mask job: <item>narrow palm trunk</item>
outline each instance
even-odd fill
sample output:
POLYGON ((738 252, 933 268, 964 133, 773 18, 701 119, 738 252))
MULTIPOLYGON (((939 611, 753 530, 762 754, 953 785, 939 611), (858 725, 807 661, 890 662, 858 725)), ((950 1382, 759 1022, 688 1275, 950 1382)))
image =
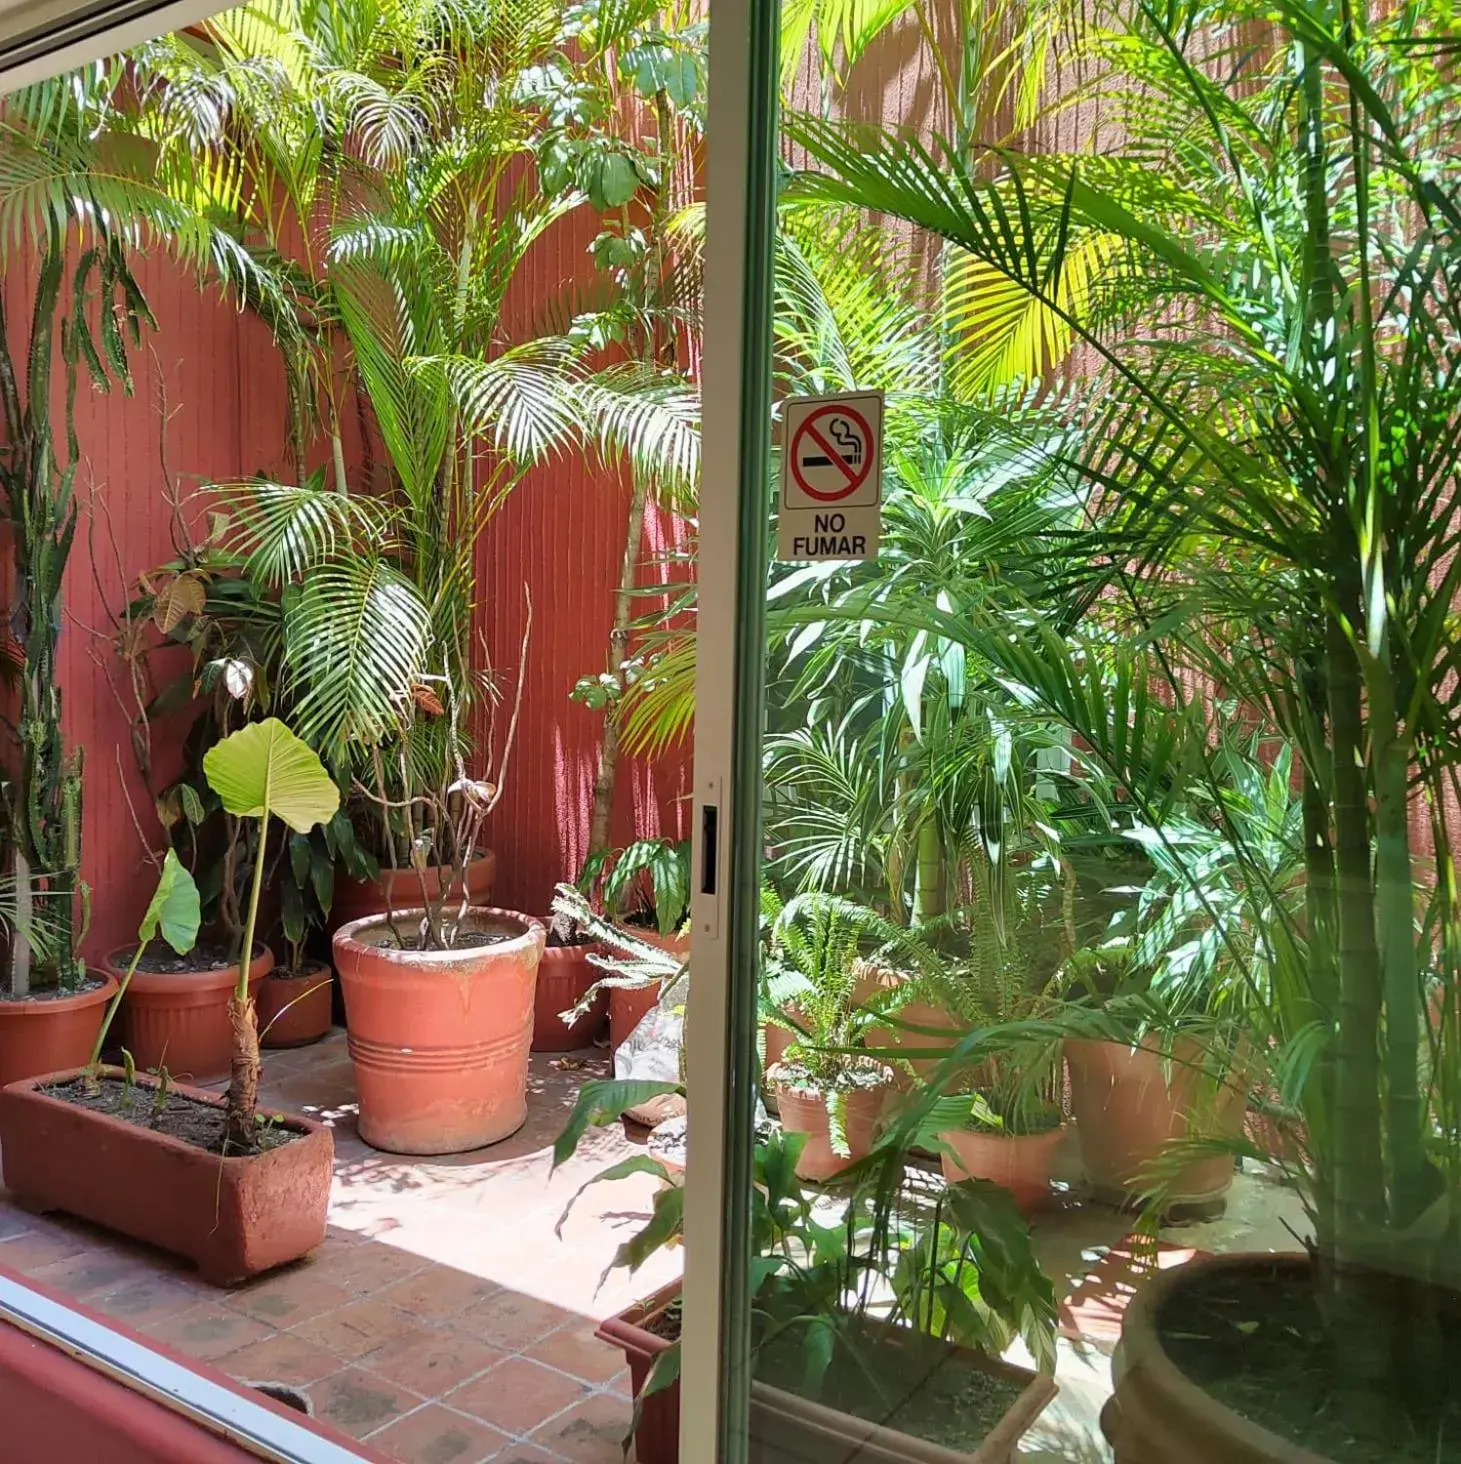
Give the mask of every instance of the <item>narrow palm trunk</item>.
POLYGON ((943 841, 936 818, 930 817, 923 822, 918 832, 915 902, 917 924, 927 924, 945 913, 945 865, 943 841))
POLYGON ((1415 946, 1415 899, 1408 816, 1410 745, 1396 734, 1393 697, 1384 668, 1369 683, 1372 725, 1378 729, 1376 753, 1376 909, 1383 977, 1385 1016, 1385 1121, 1392 1231, 1402 1231, 1413 1223, 1426 1203, 1423 1099, 1420 1091, 1419 1054, 1421 1035, 1420 977, 1415 946))
POLYGON ((1357 660, 1341 624, 1330 616, 1326 644, 1333 760, 1338 972, 1338 1028, 1335 1061, 1334 1185, 1335 1189, 1335 1261, 1342 1266, 1364 1259, 1356 1250, 1369 1227, 1383 1219, 1385 1209, 1379 1101, 1381 1082, 1378 1034, 1381 1012, 1380 972, 1375 937, 1368 799, 1364 771, 1363 717, 1357 660))
MULTIPOLYGON (((647 488, 640 475, 636 474, 632 491, 613 621, 610 634, 608 668, 611 675, 617 676, 628 652, 634 593, 637 587, 640 551, 647 500, 647 488)), ((620 751, 621 733, 615 707, 611 705, 606 712, 601 735, 594 788, 588 850, 589 857, 608 849, 620 751)))

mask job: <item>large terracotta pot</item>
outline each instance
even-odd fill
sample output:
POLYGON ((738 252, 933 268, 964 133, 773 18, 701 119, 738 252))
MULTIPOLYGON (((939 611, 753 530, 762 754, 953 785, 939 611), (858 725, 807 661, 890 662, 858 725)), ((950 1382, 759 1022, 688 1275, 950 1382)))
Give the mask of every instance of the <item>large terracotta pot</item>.
MULTIPOLYGON (((395 948, 383 923, 374 915, 347 925, 334 935, 335 964, 344 992, 350 1053, 355 1067, 361 1138, 376 1148, 404 1154, 442 1154, 473 1150, 509 1137, 526 1119, 526 1086, 537 971, 547 938, 543 925, 527 915, 481 907, 471 912, 476 928, 500 932, 505 938, 489 945, 423 952, 395 948)), ((401 912, 404 925, 420 918, 421 910, 401 912)))
POLYGON ((1114 1450, 1117 1464, 1278 1464, 1329 1464, 1323 1457, 1252 1422, 1215 1400, 1178 1369, 1164 1349, 1157 1324, 1164 1308, 1196 1279, 1215 1270, 1291 1267, 1308 1271, 1308 1257, 1264 1254, 1233 1254, 1192 1260, 1180 1266, 1157 1272, 1142 1284, 1124 1313, 1120 1340, 1113 1359, 1114 1394, 1101 1414, 1102 1429, 1114 1450))
POLYGON ((571 1023, 564 1022, 562 1014, 577 1005, 604 972, 590 962, 589 956, 603 952, 601 945, 587 944, 546 947, 538 968, 532 1042, 532 1051, 563 1052, 591 1046, 603 1029, 608 1011, 608 993, 601 990, 589 1011, 571 1023))
MULTIPOLYGON (((1187 1136, 1195 1118, 1200 1132, 1236 1138, 1242 1133, 1247 1092, 1236 1074, 1230 1075, 1220 1092, 1204 1100, 1202 1095, 1213 1087, 1200 1070, 1201 1048, 1193 1041, 1176 1042, 1169 1067, 1151 1039, 1135 1048, 1093 1039, 1070 1039, 1065 1046, 1072 1114, 1076 1122, 1085 1174, 1099 1198, 1118 1204, 1130 1203, 1140 1193, 1143 1173, 1171 1140, 1187 1136)), ((1198 1159, 1184 1167, 1168 1186, 1168 1205, 1203 1205, 1220 1199, 1231 1184, 1235 1161, 1231 1155, 1216 1154, 1198 1159)))
POLYGON ((850 1165, 866 1157, 870 1152, 889 1084, 851 1090, 844 1095, 844 1126, 849 1153, 845 1156, 837 1154, 832 1147, 826 1098, 821 1094, 778 1083, 776 1093, 781 1121, 786 1132, 807 1134, 807 1142, 796 1164, 796 1173, 800 1178, 818 1182, 828 1180, 850 1165))
MULTIPOLYGON (((1056 1383, 1049 1377, 964 1348, 950 1347, 950 1353, 961 1365, 1020 1384, 1020 1396, 973 1452, 948 1448, 838 1411, 756 1378, 751 1385, 748 1459, 754 1464, 854 1464, 1013 1464, 1019 1441, 1056 1394, 1056 1383)), ((639 1402, 633 1452, 638 1464, 679 1464, 680 1385, 678 1381, 647 1397, 640 1398, 658 1357, 673 1345, 679 1328, 665 1314, 678 1297, 681 1283, 677 1281, 602 1323, 594 1335, 624 1352, 630 1371, 632 1391, 639 1402)), ((897 1328, 887 1328, 887 1346, 901 1345, 897 1328)))
MULTIPOLYGON (((337 929, 370 915, 383 914, 389 908, 394 912, 420 908, 422 904, 422 884, 424 880, 430 899, 435 900, 440 893, 444 879, 450 879, 451 871, 440 866, 432 866, 419 873, 411 869, 383 869, 375 880, 363 881, 343 876, 336 879, 330 913, 332 928, 337 929)), ((485 850, 466 866, 464 873, 469 903, 475 907, 485 907, 490 899, 496 871, 496 857, 493 851, 485 850)))
POLYGON ((257 1016, 262 1046, 273 1049, 298 1047, 320 1040, 331 1030, 334 973, 327 962, 308 962, 297 972, 286 972, 277 967, 267 974, 257 994, 257 1016))
POLYGON ((107 1005, 117 989, 115 979, 108 973, 98 986, 74 994, 14 1001, 0 999, 0 1087, 25 1078, 88 1064, 107 1005))
MULTIPOLYGON (((611 1053, 616 1051, 657 1004, 662 983, 657 982, 640 988, 609 988, 609 1025, 611 1053)), ((635 927, 633 934, 683 961, 689 956, 691 937, 687 934, 663 935, 655 929, 635 927)))
MULTIPOLYGON (((34 1212, 63 1211, 193 1260, 206 1281, 227 1286, 306 1255, 324 1239, 332 1175, 333 1139, 329 1128, 302 1118, 277 1114, 278 1123, 302 1137, 252 1157, 220 1157, 172 1136, 69 1103, 41 1089, 81 1076, 85 1069, 25 1080, 0 1091, 0 1149, 5 1183, 20 1204, 34 1212)), ((177 1084, 172 1091, 209 1107, 223 1107, 221 1096, 177 1084)), ((138 1087, 156 1087, 153 1078, 138 1074, 138 1087)), ((121 1077, 119 1069, 102 1069, 105 1076, 121 1077)))
POLYGON ((964 1129, 945 1132, 938 1136, 955 1152, 939 1154, 945 1180, 950 1184, 973 1178, 989 1180, 1010 1191, 1022 1213, 1030 1215, 1049 1202, 1052 1196, 1051 1182, 1055 1157, 1068 1132, 1063 1125, 1038 1134, 1020 1135, 964 1129))
MULTIPOLYGON (((153 974, 139 969, 133 976, 121 1005, 116 1036, 140 1070, 156 1070, 165 1065, 170 1074, 200 1083, 228 1075, 232 1046, 228 1009, 238 974, 234 965, 153 974)), ((250 992, 257 999, 260 984, 275 964, 272 951, 260 945, 249 971, 250 992)), ((125 972, 135 945, 115 949, 104 963, 108 973, 118 980, 125 972)))

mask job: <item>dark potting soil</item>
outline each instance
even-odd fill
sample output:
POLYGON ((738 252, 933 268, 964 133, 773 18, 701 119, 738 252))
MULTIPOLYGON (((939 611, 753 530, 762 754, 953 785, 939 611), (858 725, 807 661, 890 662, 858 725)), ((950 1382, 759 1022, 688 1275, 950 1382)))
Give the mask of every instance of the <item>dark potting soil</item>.
MULTIPOLYGON (((860 1329, 854 1324, 844 1331, 814 1401, 841 1412, 952 1450, 973 1453, 1019 1399, 1025 1385, 1020 1381, 968 1366, 947 1343, 901 1331, 896 1342, 885 1341, 877 1328, 860 1329)), ((756 1378, 799 1396, 809 1396, 802 1386, 808 1364, 801 1329, 792 1328, 757 1351, 756 1378)))
POLYGON ((1415 1291, 1380 1277, 1366 1297, 1344 1301, 1361 1309, 1340 1326, 1325 1323, 1311 1273, 1304 1267, 1256 1267, 1203 1275, 1177 1290, 1164 1305, 1157 1324, 1163 1346, 1174 1365, 1214 1399, 1271 1432, 1338 1464, 1461 1464, 1461 1389, 1449 1364, 1461 1351, 1461 1294, 1433 1290, 1424 1294, 1436 1303, 1433 1325, 1421 1325, 1415 1291), (1361 1349, 1376 1346, 1375 1370, 1360 1363, 1361 1349))
MULTIPOLYGON (((178 974, 191 972, 219 970, 233 966, 237 963, 227 947, 219 943, 200 942, 184 955, 178 955, 165 941, 155 940, 147 946, 138 965, 138 971, 149 974, 178 974)), ((135 945, 119 951, 116 958, 124 971, 129 966, 136 949, 135 945)), ((262 953, 262 947, 255 945, 255 959, 262 953)))
POLYGON ((15 996, 7 989, 0 987, 0 1003, 11 1002, 42 1002, 58 1000, 97 990, 105 985, 105 978, 88 973, 81 981, 71 986, 49 985, 34 985, 25 996, 15 996))
MULTIPOLYGON (((156 1090, 149 1085, 129 1084, 122 1078, 101 1076, 95 1091, 88 1091, 85 1080, 78 1078, 43 1089, 47 1095, 92 1111, 105 1113, 139 1127, 168 1135, 206 1152, 222 1154, 225 1110, 169 1090, 160 1113, 155 1104, 156 1090)), ((261 1152, 278 1148, 303 1136, 297 1132, 262 1118, 258 1120, 258 1141, 261 1152)))
MULTIPOLYGON (((459 931, 450 949, 456 951, 488 947, 518 938, 522 931, 501 927, 486 929, 464 929, 459 931)), ((371 932, 370 944, 413 951, 438 949, 434 946, 423 946, 419 934, 414 931, 402 931, 399 945, 387 929, 378 940, 373 937, 375 933, 371 932)))

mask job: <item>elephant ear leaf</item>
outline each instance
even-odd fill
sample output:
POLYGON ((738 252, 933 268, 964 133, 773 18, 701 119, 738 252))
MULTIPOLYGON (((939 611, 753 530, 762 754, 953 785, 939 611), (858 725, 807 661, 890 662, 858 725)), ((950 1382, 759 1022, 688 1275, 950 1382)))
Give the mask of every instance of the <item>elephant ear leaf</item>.
POLYGON ((138 930, 140 944, 145 946, 160 933, 170 946, 180 955, 191 950, 196 940, 200 922, 200 901, 196 884, 191 873, 179 860, 175 850, 169 848, 158 883, 138 930))
POLYGON ((331 819, 339 806, 339 790, 315 752, 275 717, 247 725, 223 739, 204 755, 204 772, 228 812, 240 817, 278 816, 295 832, 303 833, 331 819))

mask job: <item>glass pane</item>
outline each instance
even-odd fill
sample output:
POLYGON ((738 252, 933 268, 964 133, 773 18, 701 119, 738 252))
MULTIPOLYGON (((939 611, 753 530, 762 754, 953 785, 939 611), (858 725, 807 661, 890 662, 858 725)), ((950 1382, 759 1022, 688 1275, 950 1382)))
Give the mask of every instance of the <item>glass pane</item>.
POLYGON ((767 499, 780 554, 768 580, 760 992, 764 1065, 749 1258, 752 1461, 938 1459, 1431 1461, 1461 1458, 1457 1215, 1456 788, 1454 440, 1461 423, 1453 226, 1458 173, 1440 141, 1454 19, 1414 10, 1346 25, 1322 6, 1282 7, 1256 40, 1249 7, 1086 6, 879 7, 833 38, 788 16, 774 326, 778 436, 767 499), (867 530, 863 497, 877 426, 851 392, 884 394, 880 529, 867 530))

